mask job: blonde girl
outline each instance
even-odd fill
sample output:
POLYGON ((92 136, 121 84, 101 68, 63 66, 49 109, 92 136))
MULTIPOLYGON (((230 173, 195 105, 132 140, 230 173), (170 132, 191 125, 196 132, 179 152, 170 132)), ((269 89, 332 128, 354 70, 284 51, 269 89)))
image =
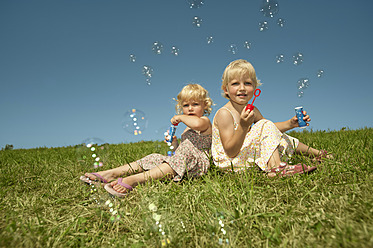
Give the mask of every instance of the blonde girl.
POLYGON ((103 171, 96 173, 87 173, 80 179, 86 182, 93 180, 97 180, 103 182, 112 182, 105 185, 105 189, 114 196, 122 197, 136 186, 145 182, 151 179, 172 179, 175 181, 181 181, 185 176, 192 177, 198 177, 206 173, 209 168, 210 164, 208 156, 211 146, 212 125, 207 116, 211 113, 213 103, 207 91, 200 84, 187 84, 178 95, 176 101, 176 110, 177 114, 171 118, 171 124, 185 123, 186 127, 181 136, 181 143, 179 144, 175 136, 172 142, 175 153, 172 157, 159 154, 151 154, 141 159, 114 169, 103 171), (120 177, 127 174, 128 176, 120 177))
MULTIPOLYGON (((306 155, 315 156, 318 161, 323 157, 327 156, 326 151, 320 151, 305 145, 297 139, 284 134, 285 131, 298 127, 298 122, 295 116, 287 121, 274 123, 264 118, 257 107, 252 111, 245 109, 255 90, 260 84, 257 79, 254 67, 246 60, 240 59, 230 63, 225 70, 222 79, 222 88, 224 95, 229 101, 222 108, 217 111, 213 121, 212 154, 215 163, 220 169, 238 171, 250 166, 256 165, 262 170, 268 173, 268 176, 286 176, 299 173, 309 172, 316 169, 316 167, 310 167, 302 164, 294 165, 290 165, 280 160, 285 153, 290 156, 295 152, 301 152, 306 155)), ((310 117, 304 112, 306 122, 310 121, 310 117)))

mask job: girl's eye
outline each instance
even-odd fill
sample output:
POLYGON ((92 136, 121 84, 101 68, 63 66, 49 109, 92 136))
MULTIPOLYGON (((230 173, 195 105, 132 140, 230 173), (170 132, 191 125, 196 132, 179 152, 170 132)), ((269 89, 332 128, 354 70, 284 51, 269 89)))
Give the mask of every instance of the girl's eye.
POLYGON ((188 107, 190 105, 183 105, 183 107, 188 107))
POLYGON ((250 82, 245 82, 245 85, 252 85, 252 83, 250 82))

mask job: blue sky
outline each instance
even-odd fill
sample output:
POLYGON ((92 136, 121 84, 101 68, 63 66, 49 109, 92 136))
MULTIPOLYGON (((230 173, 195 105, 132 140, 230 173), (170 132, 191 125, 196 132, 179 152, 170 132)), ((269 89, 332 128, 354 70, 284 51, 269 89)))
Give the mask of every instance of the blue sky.
POLYGON ((338 130, 343 127, 353 129, 372 127, 373 119, 371 114, 373 83, 371 73, 373 54, 373 17, 371 13, 373 2, 369 0, 331 1, 316 0, 278 1, 278 13, 272 18, 266 17, 260 12, 261 0, 205 0, 203 6, 197 9, 190 8, 187 0, 152 0, 134 1, 112 0, 1 0, 0 5, 0 115, 0 148, 10 143, 16 148, 57 147, 79 144, 89 138, 97 138, 109 143, 125 143, 143 140, 161 140, 171 118, 175 113, 173 99, 185 84, 190 82, 199 83, 208 90, 215 103, 211 119, 218 108, 227 102, 221 95, 221 76, 226 65, 233 60, 243 58, 252 62, 262 83, 262 93, 255 103, 265 117, 275 122, 287 120, 294 115, 294 107, 301 104, 310 114, 312 120, 310 124, 313 130, 338 130), (122 120, 133 108, 145 121, 140 123, 142 135, 134 135, 132 128, 123 129, 122 120), (297 81, 302 78, 309 78, 309 86, 300 99, 297 95, 297 81), (149 86, 142 71, 144 64, 154 69, 149 86), (156 41, 163 43, 163 53, 155 54, 152 50, 152 44, 156 41), (298 52, 303 53, 303 64, 293 65, 292 56, 298 52), (199 28, 192 25, 192 20, 196 15, 203 20, 199 28), (259 22, 267 21, 269 30, 259 31, 259 22), (236 55, 228 51, 230 44, 237 44, 236 55), (171 46, 179 48, 179 56, 171 55, 171 46), (279 53, 284 55, 283 63, 276 63, 276 57, 279 53), (285 20, 284 28, 277 25, 278 17, 285 20), (244 41, 251 41, 251 49, 244 48, 244 41), (324 70, 324 75, 318 79, 317 74, 320 69, 324 70), (130 53, 136 56, 136 62, 130 62, 130 53), (213 44, 206 43, 209 36, 213 36, 213 44))

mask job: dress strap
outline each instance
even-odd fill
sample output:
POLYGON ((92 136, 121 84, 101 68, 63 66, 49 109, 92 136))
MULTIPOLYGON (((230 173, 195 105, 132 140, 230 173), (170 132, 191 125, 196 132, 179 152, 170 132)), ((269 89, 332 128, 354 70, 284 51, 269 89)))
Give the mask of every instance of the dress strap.
POLYGON ((234 121, 234 130, 236 130, 238 126, 238 123, 237 123, 233 114, 231 110, 225 107, 223 107, 218 110, 225 108, 223 109, 229 110, 227 111, 231 114, 234 121))

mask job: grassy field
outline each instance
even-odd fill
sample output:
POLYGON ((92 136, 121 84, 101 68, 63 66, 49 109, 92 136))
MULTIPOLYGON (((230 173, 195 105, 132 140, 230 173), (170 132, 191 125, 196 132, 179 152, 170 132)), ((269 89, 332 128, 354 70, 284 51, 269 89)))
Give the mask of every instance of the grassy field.
MULTIPOLYGON (((325 161, 313 174, 282 178, 268 178, 256 169, 251 169, 243 173, 221 174, 215 168, 201 178, 193 180, 185 180, 180 183, 155 181, 139 186, 124 199, 111 198, 100 186, 93 187, 84 184, 77 178, 85 172, 112 168, 154 152, 166 154, 168 148, 161 142, 142 142, 130 144, 109 145, 105 150, 103 167, 94 170, 92 160, 79 158, 81 151, 75 147, 29 149, 25 150, 0 150, 0 206, 1 210, 0 229, 0 247, 185 247, 373 247, 373 128, 356 130, 296 132, 289 133, 312 147, 328 150, 334 154, 335 160, 325 161)), ((300 156, 293 158, 295 162, 311 162, 305 158, 300 156)))

